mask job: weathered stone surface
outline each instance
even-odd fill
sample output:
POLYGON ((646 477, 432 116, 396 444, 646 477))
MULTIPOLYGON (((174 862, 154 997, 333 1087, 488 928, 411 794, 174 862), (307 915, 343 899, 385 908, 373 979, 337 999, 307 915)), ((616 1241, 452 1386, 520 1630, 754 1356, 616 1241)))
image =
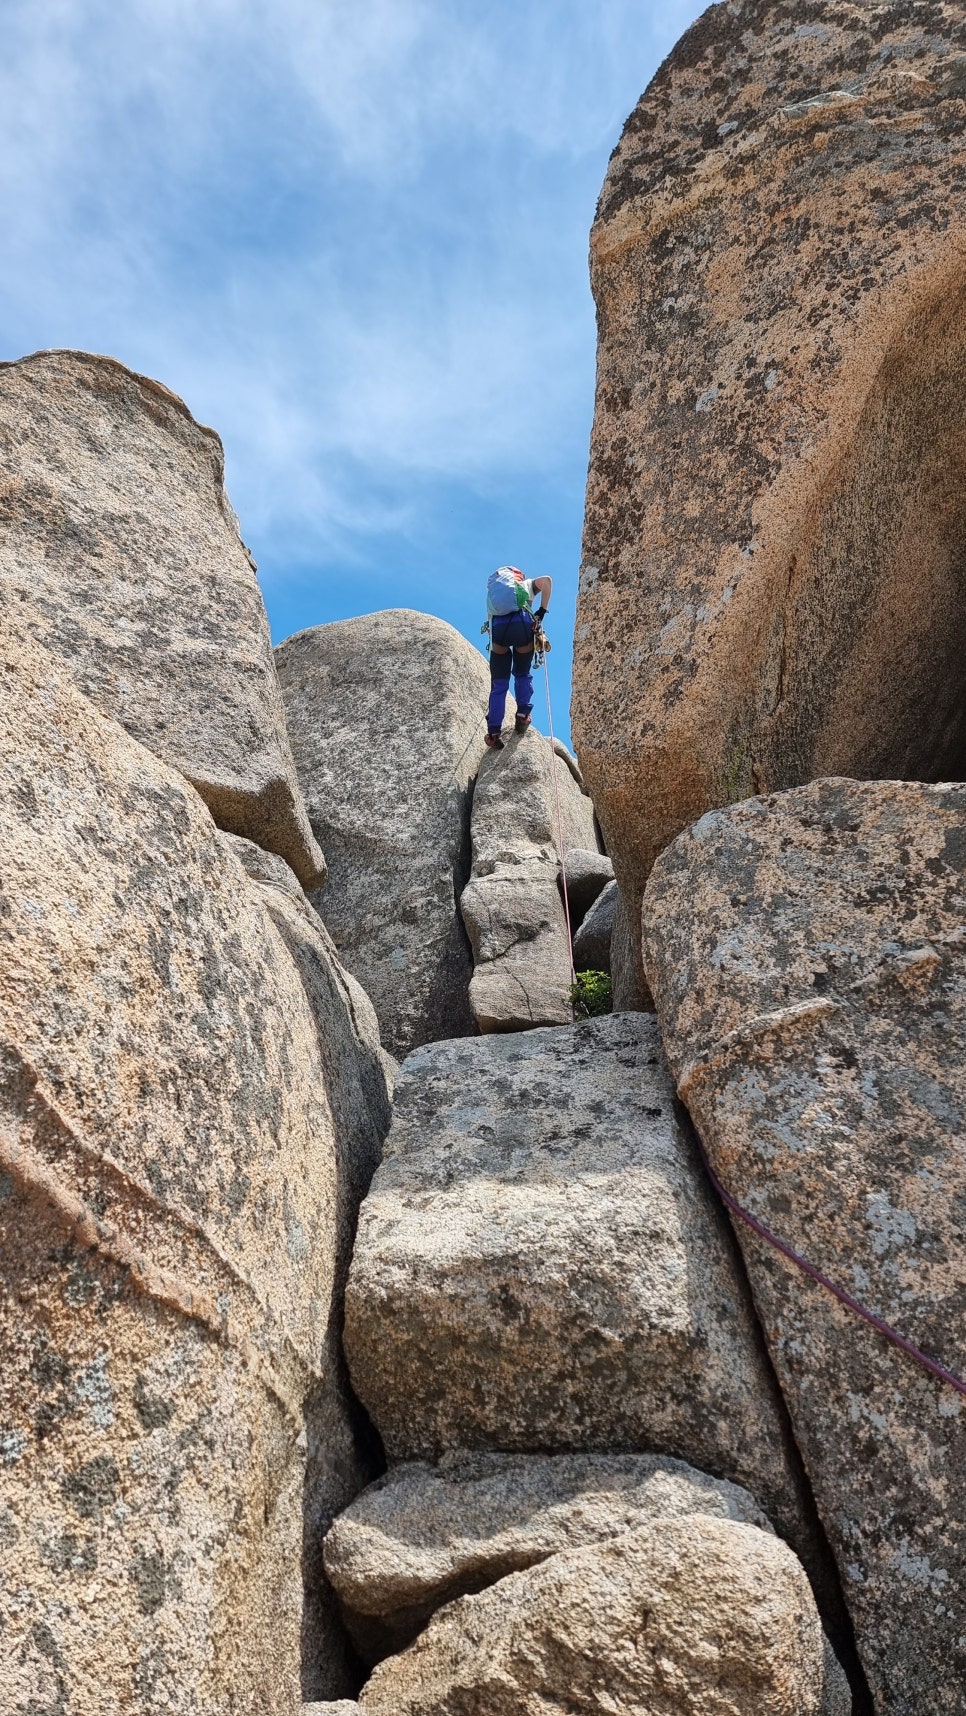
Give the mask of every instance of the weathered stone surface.
POLYGON ((267 619, 253 566, 223 486, 223 453, 218 435, 194 421, 181 399, 109 358, 54 350, 0 366, 0 603, 8 615, 24 614, 35 636, 67 665, 79 689, 150 751, 175 767, 199 790, 219 825, 284 856, 307 887, 324 880, 325 862, 312 837, 294 771, 273 662, 267 619))
MULTIPOLYGON (((288 866, 280 858, 236 836, 221 835, 259 887, 261 900, 292 958, 312 1012, 326 1099, 333 1118, 336 1156, 335 1255, 336 1264, 334 1305, 341 1305, 359 1205, 368 1190, 390 1122, 395 1063, 381 1048, 376 1013, 362 988, 341 966, 332 940, 288 866)), ((330 1368, 340 1381, 339 1389, 317 1398, 308 1416, 301 1561, 305 1597, 302 1620, 304 1692, 308 1681, 331 1687, 334 1626, 331 1592, 322 1567, 322 1540, 332 1521, 334 1504, 347 1495, 347 1473, 339 1469, 342 1456, 333 1416, 344 1411, 343 1365, 339 1335, 332 1331, 330 1368)), ((360 1457, 352 1471, 360 1483, 369 1474, 360 1457)))
POLYGON ((330 881, 315 902, 347 967, 361 983, 377 1009, 383 1043, 397 1057, 426 1041, 470 1034, 474 1028, 467 995, 473 964, 457 903, 469 871, 469 820, 472 783, 483 751, 489 678, 485 658, 449 625, 429 615, 398 609, 314 628, 294 635, 276 649, 276 659, 297 768, 315 834, 326 850, 330 881))
POLYGON ((330 934, 287 865, 279 858, 236 836, 223 836, 252 879, 263 885, 262 900, 296 965, 315 1018, 319 1050, 325 1070, 326 1093, 336 1121, 336 1135, 340 1156, 339 1189, 343 1208, 341 1220, 345 1243, 339 1250, 347 1264, 357 1209, 371 1182, 390 1123, 396 1061, 382 1048, 376 1012, 361 985, 342 966, 330 934))
POLYGON ((516 1455, 460 1453, 445 1456, 436 1467, 422 1462, 393 1469, 359 1496, 332 1526, 325 1543, 325 1569, 338 1595, 350 1631, 365 1660, 373 1662, 408 1645, 439 1607, 457 1597, 480 1590, 555 1553, 626 1534, 655 1520, 703 1513, 771 1528, 752 1496, 739 1486, 711 1478, 680 1461, 645 1455, 516 1455))
POLYGON ((825 1716, 832 1708, 826 1690, 829 1681, 841 1697, 842 1678, 826 1654, 819 1617, 803 1570, 788 1546, 752 1526, 697 1515, 669 1520, 600 1545, 569 1550, 505 1579, 481 1594, 463 1597, 441 1611, 411 1648, 379 1666, 359 1696, 365 1716, 563 1716, 597 1716, 605 1709, 614 1716, 825 1716))
POLYGON ((361 1716, 361 1707, 357 1702, 350 1700, 339 1700, 332 1702, 319 1702, 308 1704, 303 1704, 301 1708, 301 1716, 361 1716))
POLYGON ((576 928, 613 878, 613 866, 609 858, 595 848, 591 850, 576 848, 566 852, 567 889, 572 925, 576 928))
MULTIPOLYGON (((966 1117, 966 978, 963 967, 966 890, 966 788, 831 780, 707 816, 669 848, 656 866, 645 899, 645 951, 667 1048, 681 1090, 723 1182, 755 1215, 928 1353, 962 1374, 966 1339, 966 1279, 962 1265, 966 1167, 961 1143, 966 1117)), ((881 1716, 962 1711, 966 1668, 966 1416, 961 1401, 744 1228, 738 1230, 759 1309, 822 1519, 836 1553, 862 1656, 881 1716)))
POLYGON ((332 1342, 339 1269, 339 1144, 317 1029, 298 974, 260 898, 192 788, 85 700, 52 656, 5 630, 0 648, 0 848, 4 852, 0 976, 0 1540, 3 1629, 0 1705, 4 1710, 166 1710, 211 1716, 291 1711, 303 1693, 348 1690, 334 1618, 320 1613, 301 1684, 303 1507, 314 1528, 349 1500, 362 1478, 332 1342))
POLYGON ((961 415, 966 376, 966 13, 954 0, 911 6, 897 0, 760 0, 711 7, 670 54, 630 119, 609 167, 591 243, 600 346, 574 667, 573 733, 636 935, 642 889, 654 855, 707 808, 825 775, 954 779, 966 776, 966 612, 962 599, 966 448, 961 415), (601 650, 618 635, 629 665, 600 697, 601 650))
POLYGON ((848 1680, 836 1656, 827 1635, 824 1640, 824 1676, 823 1699, 820 1708, 820 1716, 853 1716, 853 1699, 848 1680))
POLYGON ((475 967, 469 994, 474 1017, 481 1032, 518 1031, 541 1025, 569 1024, 573 1017, 569 997, 571 974, 564 908, 558 882, 560 855, 556 791, 559 795, 563 840, 566 850, 596 847, 593 806, 569 771, 554 759, 550 742, 531 727, 499 752, 486 752, 480 766, 472 807, 472 875, 459 903, 473 949, 475 967))
POLYGON ((345 1348, 355 1389, 381 1432, 391 1461, 437 1457, 448 1449, 652 1451, 669 1454, 748 1487, 774 1523, 809 1554, 797 1467, 726 1223, 709 1195, 688 1134, 680 1128, 653 1018, 625 1013, 559 1029, 428 1046, 408 1057, 397 1081, 393 1122, 382 1162, 362 1208, 346 1298, 345 1348))
POLYGON ((574 958, 576 971, 593 970, 611 973, 611 943, 618 898, 617 882, 612 880, 589 910, 574 937, 574 958))

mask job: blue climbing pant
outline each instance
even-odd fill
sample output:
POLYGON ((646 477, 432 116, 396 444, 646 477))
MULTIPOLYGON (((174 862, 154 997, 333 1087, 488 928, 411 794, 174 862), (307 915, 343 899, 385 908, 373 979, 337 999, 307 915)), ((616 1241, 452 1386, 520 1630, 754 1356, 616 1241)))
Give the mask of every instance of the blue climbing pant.
POLYGON ((519 713, 528 713, 532 710, 533 695, 532 668, 534 620, 528 612, 521 611, 505 616, 493 616, 490 621, 491 650, 490 655, 491 690, 488 708, 488 729, 495 733, 502 727, 512 668, 515 697, 519 713))

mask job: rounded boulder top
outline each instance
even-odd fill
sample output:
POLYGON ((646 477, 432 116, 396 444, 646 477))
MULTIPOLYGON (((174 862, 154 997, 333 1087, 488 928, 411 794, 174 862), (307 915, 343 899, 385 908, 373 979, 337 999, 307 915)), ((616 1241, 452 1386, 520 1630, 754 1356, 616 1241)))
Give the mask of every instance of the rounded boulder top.
POLYGON ((296 782, 276 680, 267 619, 253 564, 224 489, 222 444, 215 432, 196 423, 183 401, 159 383, 134 373, 114 359, 73 351, 46 351, 0 367, 0 453, 5 467, 0 519, 0 601, 14 620, 67 664, 79 689, 150 751, 178 769, 199 791, 220 826, 283 856, 307 887, 324 878, 324 859, 313 841, 296 782))
POLYGON ((709 8, 671 52, 630 118, 609 167, 592 236, 592 272, 600 326, 599 364, 576 633, 573 724, 581 760, 633 925, 647 873, 664 845, 709 808, 823 775, 958 778, 966 766, 962 659, 966 622, 959 581, 966 446, 959 431, 966 348, 964 228, 966 221, 966 15, 960 5, 754 0, 709 8), (601 647, 617 634, 633 670, 617 673, 605 708, 598 694, 601 647))

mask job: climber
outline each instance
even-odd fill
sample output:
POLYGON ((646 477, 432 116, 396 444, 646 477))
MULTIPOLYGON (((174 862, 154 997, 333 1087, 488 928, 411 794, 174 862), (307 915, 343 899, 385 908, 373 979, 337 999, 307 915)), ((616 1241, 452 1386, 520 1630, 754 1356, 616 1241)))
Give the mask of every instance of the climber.
POLYGON ((533 696, 531 669, 534 649, 534 636, 548 609, 552 586, 550 576, 527 580, 518 568, 503 565, 492 573, 487 584, 487 606, 490 647, 491 690, 487 715, 488 729, 484 743, 491 748, 502 749, 502 726, 512 667, 516 704, 515 732, 523 733, 530 724, 533 696), (535 594, 541 597, 541 605, 534 613, 532 603, 535 594))

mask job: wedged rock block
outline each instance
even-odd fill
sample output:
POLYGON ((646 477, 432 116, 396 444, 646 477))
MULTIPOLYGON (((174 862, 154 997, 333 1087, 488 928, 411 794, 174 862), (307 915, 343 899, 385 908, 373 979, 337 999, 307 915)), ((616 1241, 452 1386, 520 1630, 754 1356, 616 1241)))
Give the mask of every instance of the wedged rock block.
POLYGON ((335 1521, 325 1541, 325 1567, 354 1640, 365 1660, 373 1662, 408 1645, 439 1607, 465 1594, 474 1593, 562 1551, 637 1531, 654 1520, 704 1513, 772 1529, 752 1496, 739 1486, 711 1478, 682 1462, 656 1456, 584 1454, 550 1456, 458 1453, 444 1456, 437 1466, 420 1462, 395 1468, 368 1488, 335 1521))
POLYGON ((961 432, 966 360, 966 13, 956 0, 909 6, 904 0, 761 0, 710 7, 670 53, 630 118, 607 171, 592 237, 592 278, 601 333, 575 646, 573 732, 638 942, 641 891, 656 853, 706 809, 828 775, 957 779, 966 775, 966 620, 961 581, 966 445, 961 432), (600 695, 601 657, 617 636, 626 666, 600 695))
POLYGON ((576 971, 601 971, 611 974, 611 945, 618 900, 618 891, 616 881, 610 881, 591 907, 574 936, 574 958, 576 971))
POLYGON ((566 853, 566 872, 567 890, 572 926, 575 930, 613 879, 613 866, 609 858, 598 850, 595 845, 593 849, 570 848, 566 853))
POLYGON ((459 902, 472 945, 475 967, 469 993, 472 1012, 481 1033, 516 1032, 537 1026, 572 1023, 570 958, 564 908, 559 886, 561 833, 565 849, 597 850, 593 806, 560 755, 555 756, 549 741, 531 727, 522 736, 512 736, 502 752, 487 751, 480 765, 472 807, 472 874, 459 902))
MULTIPOLYGON (((778 1235, 931 1356, 962 1376, 966 1351, 966 1271, 963 1266, 966 1102, 966 787, 827 780, 706 816, 661 855, 645 896, 645 955, 671 1065, 717 1172, 730 1192, 778 1235)), ((966 1674, 966 1411, 962 1397, 920 1368, 742 1225, 737 1230, 768 1342, 824 1526, 836 1558, 879 1716, 962 1712, 966 1674)))
POLYGON ((301 1642, 303 1515, 318 1523, 345 1505, 363 1480, 331 1336, 344 1244, 339 1141, 315 1017, 297 970, 260 898, 192 788, 85 700, 52 655, 5 632, 0 647, 0 845, 4 854, 0 919, 0 1541, 3 1626, 0 1705, 5 1711, 171 1711, 200 1716, 289 1715, 302 1694, 349 1690, 334 1615, 316 1612, 314 1636, 301 1642))
POLYGON ((326 852, 329 883, 314 901, 336 944, 341 961, 361 983, 377 1009, 383 1044, 398 1057, 426 1041, 471 1034, 474 1027, 467 997, 473 962, 457 904, 470 868, 469 818, 472 783, 483 751, 489 679, 485 658, 444 621, 409 610, 397 609, 313 628, 293 635, 276 649, 276 662, 297 769, 313 829, 326 852))
POLYGON ((254 568, 223 486, 223 449, 216 433, 195 423, 183 402, 158 383, 134 374, 112 359, 71 351, 48 351, 0 367, 0 606, 15 622, 22 612, 36 638, 66 664, 80 690, 151 752, 170 764, 196 787, 220 826, 284 856, 306 888, 324 880, 325 861, 312 836, 296 779, 272 657, 268 624, 254 568))
POLYGON ((364 1716, 578 1716, 751 1716, 845 1716, 849 1709, 843 1676, 827 1648, 805 1573, 788 1546, 753 1526, 696 1515, 666 1520, 603 1544, 567 1550, 526 1571, 512 1574, 481 1594, 464 1596, 441 1611, 411 1648, 379 1665, 359 1696, 364 1716))
POLYGON ((434 1458, 451 1449, 646 1451, 669 1454, 747 1487, 777 1527, 811 1554, 796 1460, 726 1223, 706 1188, 691 1139, 679 1123, 653 1017, 609 1015, 577 1026, 423 1047, 404 1062, 396 1086, 394 1116, 383 1159, 362 1209, 346 1295, 345 1348, 354 1386, 382 1435, 391 1462, 434 1458))

